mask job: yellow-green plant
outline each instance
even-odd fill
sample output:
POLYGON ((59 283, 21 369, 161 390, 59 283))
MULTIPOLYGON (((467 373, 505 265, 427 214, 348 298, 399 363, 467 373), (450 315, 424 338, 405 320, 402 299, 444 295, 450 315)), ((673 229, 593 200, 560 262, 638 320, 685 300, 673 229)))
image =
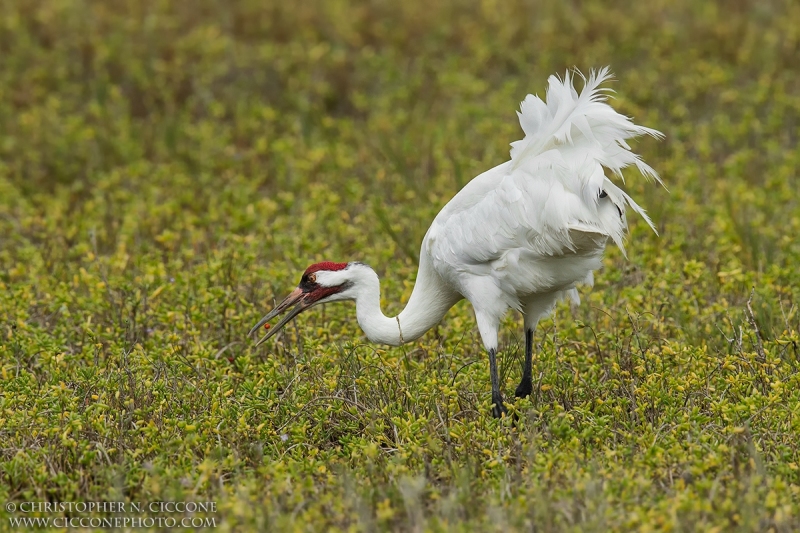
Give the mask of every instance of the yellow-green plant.
MULTIPOLYGON (((216 501, 221 530, 642 531, 789 531, 800 527, 800 332, 800 206, 798 202, 800 154, 800 7, 795 1, 517 1, 363 2, 12 0, 0 4, 0 497, 1 501, 216 501), (438 210, 468 179, 506 159, 509 142, 520 137, 514 108, 527 93, 541 90, 548 75, 575 65, 583 71, 608 64, 615 70, 616 109, 666 133, 665 142, 641 141, 635 149, 663 176, 669 192, 631 180, 628 186, 656 222, 660 238, 632 216, 627 261, 612 249, 594 287, 572 311, 565 305, 537 329, 533 396, 512 406, 520 421, 491 419, 487 367, 470 308, 462 301, 437 328, 412 345, 393 349, 365 344, 348 305, 314 308, 268 345, 254 349, 245 332, 308 264, 320 260, 362 260, 376 268, 383 278, 386 313, 396 312, 411 292, 418 243, 438 210)), ((518 379, 524 342, 510 316, 503 333, 502 385, 508 397, 518 379)), ((20 514, 2 510, 2 524, 20 514)))

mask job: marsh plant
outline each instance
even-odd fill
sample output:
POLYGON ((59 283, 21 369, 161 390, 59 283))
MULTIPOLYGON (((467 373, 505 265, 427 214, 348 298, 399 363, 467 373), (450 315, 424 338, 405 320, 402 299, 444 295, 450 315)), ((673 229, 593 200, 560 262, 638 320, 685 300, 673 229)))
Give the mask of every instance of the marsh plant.
MULTIPOLYGON (((0 10, 0 501, 216 501, 221 530, 356 531, 789 531, 800 527, 800 312, 800 230, 798 129, 800 125, 800 4, 790 1, 523 1, 359 2, 10 0, 0 10), (635 150, 665 178, 669 192, 632 178, 625 186, 655 221, 659 236, 632 216, 627 259, 610 247, 593 289, 582 290, 580 306, 561 305, 534 333, 533 394, 508 406, 512 416, 492 419, 488 367, 470 306, 461 301, 423 338, 397 349, 366 343, 347 304, 314 307, 258 349, 245 333, 309 263, 358 259, 375 267, 383 281, 383 310, 396 315, 410 295, 421 239, 436 213, 471 177, 508 159, 508 143, 521 133, 513 110, 527 93, 540 91, 550 74, 575 66, 584 71, 611 64, 616 109, 666 133, 665 141, 641 140, 635 150)), ((524 348, 519 315, 509 315, 500 330, 500 387, 508 399, 520 379, 524 348)))

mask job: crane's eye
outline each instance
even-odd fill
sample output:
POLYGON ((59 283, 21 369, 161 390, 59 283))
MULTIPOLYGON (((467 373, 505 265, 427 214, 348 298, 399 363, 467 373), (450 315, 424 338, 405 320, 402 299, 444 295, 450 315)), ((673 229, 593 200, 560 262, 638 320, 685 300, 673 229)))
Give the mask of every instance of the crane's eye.
POLYGON ((312 283, 316 283, 316 274, 312 273, 308 275, 308 282, 312 283))

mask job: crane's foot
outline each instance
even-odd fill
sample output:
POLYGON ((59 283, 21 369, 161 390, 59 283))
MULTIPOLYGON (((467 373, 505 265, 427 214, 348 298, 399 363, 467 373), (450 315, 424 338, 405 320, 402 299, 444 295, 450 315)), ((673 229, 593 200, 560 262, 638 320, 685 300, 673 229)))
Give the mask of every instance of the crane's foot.
POLYGON ((523 398, 527 397, 531 395, 533 389, 531 376, 524 376, 515 391, 515 398, 523 398))
POLYGON ((505 415, 506 415, 508 411, 503 402, 502 395, 498 393, 492 393, 492 400, 493 404, 492 409, 492 413, 494 418, 500 418, 505 415))

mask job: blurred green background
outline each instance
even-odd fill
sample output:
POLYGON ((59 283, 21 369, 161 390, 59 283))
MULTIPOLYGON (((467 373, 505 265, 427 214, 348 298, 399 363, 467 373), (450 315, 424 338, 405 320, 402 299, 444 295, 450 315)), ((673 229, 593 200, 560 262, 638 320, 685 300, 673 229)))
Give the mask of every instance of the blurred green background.
MULTIPOLYGON (((789 531, 799 527, 800 333, 800 212, 797 169, 800 161, 800 4, 794 1, 408 1, 238 1, 4 0, 0 7, 0 500, 218 501, 218 530, 562 531, 567 530, 789 531), (624 188, 651 214, 660 237, 632 216, 627 260, 613 249, 579 308, 562 307, 536 331, 535 394, 512 407, 521 415, 517 426, 490 418, 488 369, 469 304, 459 303, 431 333, 402 349, 369 345, 357 326, 352 305, 325 306, 306 313, 275 340, 256 350, 245 336, 250 326, 298 281, 301 270, 316 260, 363 260, 383 277, 384 311, 397 314, 412 289, 419 243, 437 211, 473 176, 508 159, 508 144, 522 136, 514 111, 527 93, 543 95, 548 75, 607 66, 616 73, 614 107, 637 122, 664 131, 667 140, 638 142, 635 149, 660 173, 669 191, 631 175, 624 188)), ((509 397, 520 375, 522 320, 510 314, 501 334, 501 385, 509 397)))

